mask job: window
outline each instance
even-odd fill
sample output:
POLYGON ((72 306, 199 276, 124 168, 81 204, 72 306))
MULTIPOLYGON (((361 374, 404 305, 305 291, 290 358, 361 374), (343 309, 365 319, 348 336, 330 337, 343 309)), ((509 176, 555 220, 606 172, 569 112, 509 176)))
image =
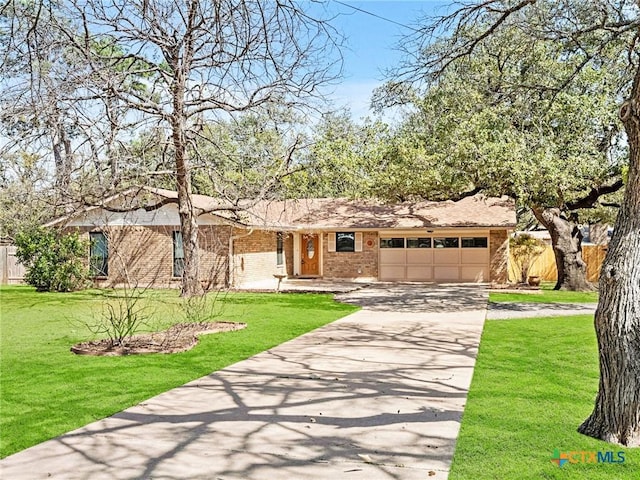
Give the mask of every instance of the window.
POLYGON ((184 272, 184 255, 183 240, 181 231, 173 231, 173 277, 182 277, 184 272))
POLYGON ((336 252, 355 252, 355 232, 336 232, 336 252))
POLYGON ((284 257, 283 252, 284 240, 284 236, 283 232, 278 232, 276 236, 276 249, 277 261, 277 265, 280 266, 284 264, 284 257))
POLYGON ((486 237, 462 237, 462 248, 487 248, 488 244, 486 237))
POLYGON ((401 237, 397 237, 395 238, 381 238, 380 241, 380 248, 404 248, 405 244, 404 241, 405 239, 401 237))
POLYGON ((421 237, 417 238, 407 238, 407 248, 431 248, 431 238, 425 237, 421 237))
POLYGON ((459 237, 447 237, 445 238, 433 238, 434 248, 459 248, 459 237))
POLYGON ((100 277, 101 276, 108 276, 108 245, 106 235, 102 232, 89 232, 90 240, 90 271, 92 276, 100 277))

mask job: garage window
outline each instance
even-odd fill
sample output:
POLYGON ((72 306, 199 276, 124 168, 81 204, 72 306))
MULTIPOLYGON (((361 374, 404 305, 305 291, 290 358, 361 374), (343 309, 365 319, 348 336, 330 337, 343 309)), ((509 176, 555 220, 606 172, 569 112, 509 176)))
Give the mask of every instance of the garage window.
POLYGON ((417 238, 407 238, 407 248, 431 248, 431 238, 425 237, 421 237, 417 238))
POLYGON ((405 239, 402 237, 397 237, 395 238, 382 238, 380 241, 380 248, 397 248, 401 249, 405 247, 405 239))
POLYGON ((434 241, 434 248, 459 248, 459 237, 446 237, 444 238, 434 238, 433 243, 434 241))
POLYGON ((486 237, 462 237, 462 248, 487 248, 488 244, 486 237))

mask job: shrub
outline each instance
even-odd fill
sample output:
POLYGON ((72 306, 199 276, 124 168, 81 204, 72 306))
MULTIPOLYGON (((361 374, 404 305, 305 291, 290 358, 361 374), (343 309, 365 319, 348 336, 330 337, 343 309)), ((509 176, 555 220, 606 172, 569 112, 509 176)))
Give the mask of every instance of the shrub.
POLYGON ((82 240, 77 233, 63 234, 55 230, 39 227, 19 232, 16 236, 15 241, 17 248, 16 256, 26 269, 25 281, 35 287, 37 291, 49 291, 66 292, 83 288, 86 284, 88 277, 88 270, 84 261, 87 255, 88 243, 82 240))
POLYGON ((529 234, 521 233, 511 238, 509 242, 509 247, 512 254, 521 277, 520 280, 523 284, 527 282, 528 274, 534 262, 545 250, 545 243, 529 234))
POLYGON ((102 305, 102 311, 99 317, 95 318, 93 323, 83 322, 90 332, 98 336, 103 336, 109 339, 111 347, 124 347, 131 341, 132 337, 142 329, 150 329, 154 312, 145 298, 146 289, 128 285, 106 298, 102 305))

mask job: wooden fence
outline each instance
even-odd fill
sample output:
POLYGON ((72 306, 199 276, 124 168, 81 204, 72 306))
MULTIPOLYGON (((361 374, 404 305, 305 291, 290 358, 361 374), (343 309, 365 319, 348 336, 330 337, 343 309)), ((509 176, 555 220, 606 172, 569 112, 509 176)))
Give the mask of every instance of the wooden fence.
POLYGON ((19 263, 15 255, 16 247, 9 245, 0 245, 0 284, 17 284, 22 283, 25 274, 25 270, 23 265, 19 263))
MULTIPOLYGON (((607 250, 607 245, 583 245, 582 249, 583 259, 587 265, 587 277, 590 282, 598 282, 600 270, 607 250)), ((530 271, 529 275, 539 275, 543 281, 557 281, 557 272, 553 250, 548 244, 542 255, 535 260, 530 271)), ((512 255, 510 253, 509 264, 509 282, 516 282, 519 278, 519 274, 514 267, 515 263, 512 255)))

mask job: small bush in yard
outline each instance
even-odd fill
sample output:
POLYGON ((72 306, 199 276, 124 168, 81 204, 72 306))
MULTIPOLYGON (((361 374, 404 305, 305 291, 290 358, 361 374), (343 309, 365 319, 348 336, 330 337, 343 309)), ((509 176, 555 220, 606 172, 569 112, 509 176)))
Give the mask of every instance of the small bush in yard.
POLYGON ((82 240, 78 233, 64 234, 55 230, 39 227, 20 232, 16 235, 15 242, 17 249, 16 256, 26 269, 25 281, 40 291, 51 291, 64 292, 76 290, 85 286, 88 278, 88 270, 84 260, 87 255, 88 243, 82 240))
POLYGON ((541 256, 545 249, 545 243, 529 234, 522 233, 511 238, 509 242, 509 248, 512 253, 516 266, 520 275, 520 283, 526 283, 531 268, 536 259, 541 256))

